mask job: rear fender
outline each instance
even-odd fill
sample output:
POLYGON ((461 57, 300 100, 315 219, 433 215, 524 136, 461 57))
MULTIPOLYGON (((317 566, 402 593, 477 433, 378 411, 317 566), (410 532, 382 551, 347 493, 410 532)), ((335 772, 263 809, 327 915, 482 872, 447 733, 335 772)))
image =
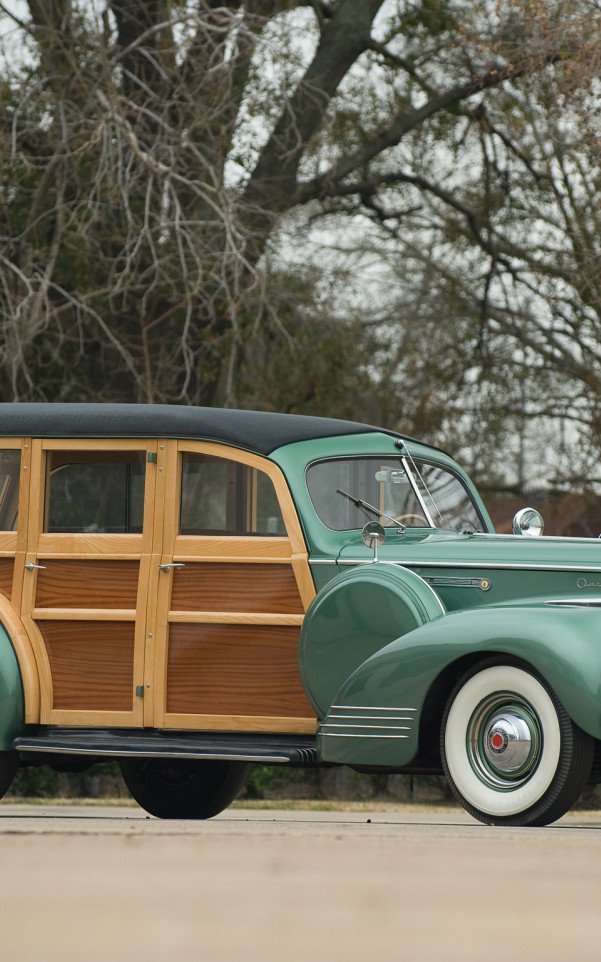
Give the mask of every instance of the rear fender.
MULTIPOLYGON (((519 657, 539 672, 553 688, 569 715, 578 726, 596 738, 601 739, 601 610, 590 608, 517 607, 513 608, 491 608, 448 614, 442 619, 428 623, 395 640, 360 665, 341 687, 318 733, 318 755, 322 760, 350 764, 402 766, 410 764, 418 751, 421 714, 429 693, 436 690, 438 679, 456 663, 459 674, 461 661, 497 653, 519 657)), ((441 715, 444 705, 440 704, 438 710, 441 715)))
POLYGON ((9 635, 5 627, 0 622, 0 751, 12 751, 14 739, 23 731, 24 723, 24 704, 23 689, 18 661, 9 635))

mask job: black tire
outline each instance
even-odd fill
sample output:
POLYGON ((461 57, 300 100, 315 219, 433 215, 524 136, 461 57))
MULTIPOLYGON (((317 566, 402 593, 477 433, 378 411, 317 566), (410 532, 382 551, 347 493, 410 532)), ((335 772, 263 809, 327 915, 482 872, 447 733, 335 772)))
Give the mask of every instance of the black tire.
POLYGON ((0 799, 4 796, 9 789, 13 781, 19 766, 19 756, 18 752, 10 751, 4 751, 0 753, 0 799))
POLYGON ((473 667, 459 680, 448 700, 441 725, 441 753, 445 774, 454 795, 470 814, 486 824, 514 826, 540 826, 554 821, 566 813, 577 800, 590 775, 595 740, 574 724, 551 688, 530 666, 516 659, 501 656, 491 658, 473 667))
POLYGON ((195 819, 206 819, 214 816, 228 807, 237 796, 245 783, 250 766, 246 763, 208 760, 165 758, 138 759, 133 757, 120 760, 121 770, 128 789, 138 804, 151 814, 160 818, 195 819))

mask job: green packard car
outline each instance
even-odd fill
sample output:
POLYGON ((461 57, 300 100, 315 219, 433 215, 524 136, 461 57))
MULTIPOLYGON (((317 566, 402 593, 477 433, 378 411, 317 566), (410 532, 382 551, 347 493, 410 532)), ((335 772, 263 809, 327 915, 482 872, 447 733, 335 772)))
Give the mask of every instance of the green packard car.
POLYGON ((532 508, 518 512, 513 535, 496 535, 476 489, 458 465, 441 450, 393 432, 357 423, 291 415, 175 406, 17 403, 0 405, 0 793, 6 793, 19 766, 44 764, 75 771, 105 758, 117 758, 133 798, 159 817, 208 818, 225 808, 239 793, 251 763, 294 766, 346 765, 363 772, 444 773, 456 798, 476 818, 493 825, 543 825, 562 816, 601 770, 601 543, 596 540, 542 537, 542 520, 532 508))

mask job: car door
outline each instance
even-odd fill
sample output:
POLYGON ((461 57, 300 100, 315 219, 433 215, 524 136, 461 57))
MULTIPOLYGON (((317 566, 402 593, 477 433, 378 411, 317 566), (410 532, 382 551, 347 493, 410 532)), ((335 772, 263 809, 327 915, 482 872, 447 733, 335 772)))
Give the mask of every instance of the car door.
POLYGON ((152 722, 156 727, 255 731, 314 732, 316 719, 303 691, 298 668, 298 641, 305 610, 315 594, 304 541, 292 499, 279 468, 267 460, 239 450, 212 443, 176 441, 159 444, 159 483, 163 485, 163 553, 156 578, 158 599, 153 680, 152 722))
POLYGON ((52 724, 129 726, 143 724, 143 682, 149 599, 148 589, 153 553, 156 440, 32 440, 27 549, 23 564, 21 617, 34 647, 40 679, 40 722, 52 724))

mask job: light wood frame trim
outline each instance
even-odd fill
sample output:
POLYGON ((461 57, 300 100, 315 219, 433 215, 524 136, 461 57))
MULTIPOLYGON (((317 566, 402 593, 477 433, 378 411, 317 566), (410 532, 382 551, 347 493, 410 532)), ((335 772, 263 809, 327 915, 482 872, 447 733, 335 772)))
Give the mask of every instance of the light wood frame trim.
POLYGON ((58 534, 43 531, 44 511, 46 492, 45 452, 58 451, 74 452, 85 451, 93 453, 114 451, 156 453, 157 442, 153 440, 135 439, 130 440, 116 439, 66 439, 33 439, 31 443, 32 450, 31 469, 31 485, 29 511, 28 542, 30 546, 39 542, 47 550, 55 550, 61 553, 68 551, 70 542, 79 554, 83 547, 96 554, 95 543, 103 551, 107 551, 107 545, 114 544, 113 551, 118 554, 134 554, 138 556, 149 549, 152 542, 154 498, 154 479, 149 471, 154 465, 146 461, 144 513, 144 534, 58 534), (131 546, 131 550, 124 551, 124 546, 131 546))
POLYGON ((183 561, 190 559, 201 562, 216 562, 246 562, 267 563, 290 562, 293 553, 289 539, 283 537, 225 536, 218 538, 214 536, 203 536, 177 535, 174 541, 174 559, 183 561), (197 553, 200 546, 202 553, 197 553))
MULTIPOLYGON (((287 540, 290 545, 290 558, 303 604, 307 608, 315 596, 315 589, 308 562, 308 556, 303 534, 294 502, 282 471, 274 462, 252 453, 209 442, 177 441, 177 453, 193 453, 204 454, 244 464, 266 474, 273 483, 287 533, 287 538, 252 536, 241 538, 232 538, 228 535, 218 538, 206 539, 219 542, 219 553, 212 555, 212 560, 221 559, 221 550, 225 543, 236 541, 238 548, 245 546, 249 549, 248 554, 242 552, 239 560, 255 560, 255 546, 268 552, 270 542, 276 544, 272 554, 277 555, 287 540)), ((179 502, 177 496, 180 483, 181 461, 178 457, 176 464, 176 486, 171 488, 174 497, 165 514, 164 544, 184 548, 181 539, 189 537, 178 534, 177 510, 179 502)), ((226 546, 225 553, 229 555, 226 546)))
POLYGON ((18 536, 17 532, 11 532, 7 533, 0 533, 0 557, 14 557, 17 551, 18 541, 18 536))
POLYGON ((29 487, 29 465, 30 439, 12 438, 0 438, 0 450, 19 450, 21 454, 20 477, 19 482, 17 530, 8 532, 4 531, 0 532, 0 556, 14 556, 20 550, 25 552, 26 540, 27 498, 29 487))
POLYGON ((34 608, 32 613, 35 620, 55 620, 108 621, 136 621, 136 609, 95 609, 73 608, 57 608, 34 608))
POLYGON ((149 449, 155 450, 156 444, 155 439, 141 438, 96 438, 57 437, 40 439, 42 450, 87 451, 94 452, 119 451, 145 451, 149 449))
POLYGON ((191 715, 171 713, 165 715, 162 727, 169 729, 203 729, 215 731, 261 731, 296 734, 314 734, 317 730, 317 721, 314 717, 310 718, 300 718, 267 716, 223 715, 191 715))
POLYGON ((63 709, 50 709, 44 721, 45 724, 71 726, 126 727, 140 727, 137 722, 132 722, 132 713, 107 710, 99 711, 94 711, 63 709))
POLYGON ((40 705, 40 691, 39 662, 30 637, 12 604, 4 597, 0 595, 0 621, 4 626, 12 642, 19 665, 23 687, 24 703, 24 719, 26 724, 35 724, 39 721, 40 705))
POLYGON ((276 625, 291 626, 301 626, 305 615, 299 614, 241 613, 237 612, 233 613, 198 611, 189 611, 179 610, 174 612, 170 612, 168 616, 168 623, 223 624, 242 624, 272 626, 276 625))
POLYGON ((144 552, 144 536, 136 534, 58 534, 41 532, 38 539, 38 556, 48 559, 55 558, 65 558, 71 555, 86 559, 92 559, 98 557, 108 560, 138 560, 144 552))
POLYGON ((21 446, 21 475, 19 489, 19 507, 16 551, 14 557, 14 563, 13 582, 11 600, 14 608, 20 612, 24 579, 28 532, 28 523, 30 499, 32 442, 30 438, 25 438, 21 440, 11 439, 15 442, 15 446, 21 446))

